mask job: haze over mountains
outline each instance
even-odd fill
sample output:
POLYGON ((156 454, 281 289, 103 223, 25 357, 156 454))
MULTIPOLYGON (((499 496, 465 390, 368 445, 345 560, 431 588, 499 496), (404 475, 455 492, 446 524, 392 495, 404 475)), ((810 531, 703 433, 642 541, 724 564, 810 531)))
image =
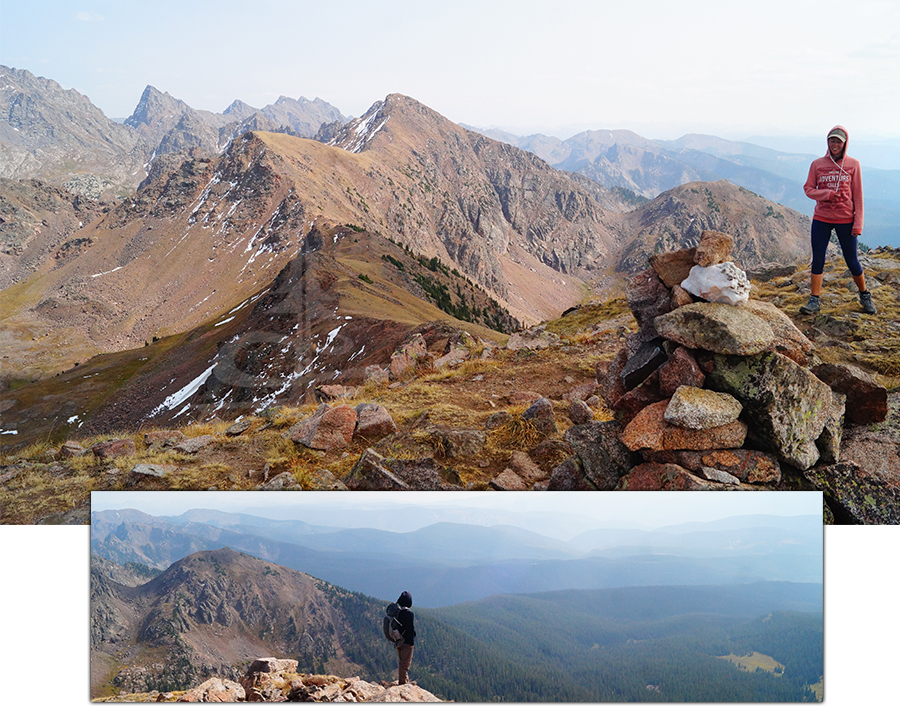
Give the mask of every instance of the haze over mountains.
MULTIPOLYGON (((120 564, 135 562, 162 569, 192 552, 224 546, 303 571, 343 587, 384 599, 393 597, 395 588, 415 587, 419 606, 447 605, 499 593, 524 593, 580 587, 599 588, 624 585, 726 583, 768 580, 821 581, 821 521, 816 517, 749 516, 717 523, 695 523, 651 530, 596 528, 565 540, 509 525, 484 526, 440 521, 406 533, 366 528, 331 529, 305 523, 195 509, 177 517, 155 517, 133 510, 93 512, 91 519, 92 553, 120 564)), ((407 514, 406 506, 398 503, 397 515, 407 514)))
MULTIPOLYGON (((403 589, 412 590, 417 619, 416 676, 422 686, 450 700, 640 700, 652 689, 664 700, 811 700, 809 687, 821 679, 822 528, 819 516, 761 514, 645 529, 610 529, 603 524, 565 541, 510 525, 489 526, 440 522, 402 534, 373 528, 337 528, 315 524, 316 511, 308 511, 310 521, 282 520, 215 510, 194 510, 165 518, 122 508, 92 514, 91 695, 112 690, 180 689, 213 675, 234 676, 247 656, 270 655, 300 659, 300 670, 382 679, 390 676, 391 650, 378 638, 383 604, 403 589), (765 654, 789 671, 789 677, 735 675, 737 664, 719 665, 726 655, 749 656, 751 650, 765 654), (683 679, 705 680, 698 690, 689 691, 683 679), (699 678, 694 666, 710 666, 699 678)), ((397 514, 416 516, 417 506, 398 503, 397 514)), ((355 514, 377 519, 379 510, 354 509, 355 514)), ((492 514, 482 506, 481 511, 458 509, 463 514, 492 514)), ((556 527, 569 517, 555 512, 556 527)))
MULTIPOLYGON (((579 173, 608 187, 621 187, 650 198, 684 183, 724 179, 806 215, 812 215, 814 203, 806 197, 803 188, 811 160, 826 153, 824 138, 815 145, 782 139, 770 139, 781 147, 790 143, 805 147, 802 152, 777 151, 763 145, 767 140, 736 142, 708 135, 688 134, 673 140, 650 140, 628 130, 596 130, 581 132, 565 140, 540 134, 521 136, 492 129, 480 132, 534 153, 558 169, 579 173)), ((866 155, 879 159, 876 167, 864 163, 866 223, 862 239, 871 249, 882 245, 897 246, 900 226, 900 200, 896 191, 900 177, 900 165, 900 148, 895 144, 878 145, 851 137, 847 148, 852 156, 867 146, 866 155)))

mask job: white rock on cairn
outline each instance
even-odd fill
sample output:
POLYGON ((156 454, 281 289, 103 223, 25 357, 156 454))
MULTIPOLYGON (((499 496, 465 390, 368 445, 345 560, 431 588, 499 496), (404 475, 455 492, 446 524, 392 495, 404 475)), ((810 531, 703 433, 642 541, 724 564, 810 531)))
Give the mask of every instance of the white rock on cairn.
POLYGON ((748 301, 751 285, 744 271, 730 261, 706 267, 696 265, 691 268, 688 278, 681 282, 681 287, 690 293, 711 302, 718 302, 737 305, 748 301))

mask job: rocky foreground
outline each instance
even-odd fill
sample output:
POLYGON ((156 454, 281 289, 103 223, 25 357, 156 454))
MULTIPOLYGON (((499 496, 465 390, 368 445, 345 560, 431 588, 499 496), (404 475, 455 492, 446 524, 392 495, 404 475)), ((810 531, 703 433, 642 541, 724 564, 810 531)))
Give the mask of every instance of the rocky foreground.
POLYGON ((86 523, 89 515, 85 489, 414 490, 818 490, 825 493, 825 522, 844 524, 900 524, 900 332, 900 256, 880 250, 863 260, 880 311, 876 317, 860 313, 855 291, 837 279, 844 267, 832 264, 822 312, 813 319, 785 314, 807 299, 809 273, 793 265, 741 270, 731 261, 732 241, 727 235, 707 232, 698 245, 651 257, 649 267, 630 280, 625 300, 573 308, 557 320, 511 335, 503 348, 430 323, 412 330, 385 365, 366 366, 363 386, 328 384, 314 388, 318 408, 273 407, 231 423, 145 431, 124 439, 77 440, 0 466, 0 514, 5 522, 86 523), (42 485, 53 488, 53 508, 69 510, 49 516, 32 508, 42 485), (72 501, 55 501, 70 488, 72 501))
POLYGON ((160 693, 156 692, 123 694, 94 700, 93 702, 383 702, 443 702, 432 694, 413 683, 401 685, 386 683, 377 684, 364 681, 357 677, 343 678, 331 675, 306 674, 296 673, 298 661, 289 659, 261 658, 253 661, 238 682, 215 677, 188 691, 160 693))

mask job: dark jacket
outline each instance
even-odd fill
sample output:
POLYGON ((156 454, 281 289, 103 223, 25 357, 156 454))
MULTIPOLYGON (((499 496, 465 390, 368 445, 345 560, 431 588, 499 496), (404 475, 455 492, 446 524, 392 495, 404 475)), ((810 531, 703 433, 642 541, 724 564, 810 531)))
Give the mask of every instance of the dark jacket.
POLYGON ((413 612, 409 609, 412 604, 412 599, 410 594, 405 590, 397 600, 397 604, 402 608, 396 617, 405 643, 409 645, 414 645, 416 635, 413 612))

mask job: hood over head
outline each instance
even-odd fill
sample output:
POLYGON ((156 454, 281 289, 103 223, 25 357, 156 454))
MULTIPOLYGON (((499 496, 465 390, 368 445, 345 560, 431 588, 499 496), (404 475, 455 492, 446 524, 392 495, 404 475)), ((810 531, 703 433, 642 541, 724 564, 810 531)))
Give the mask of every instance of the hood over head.
MULTIPOLYGON (((847 130, 842 126, 836 124, 828 133, 826 140, 826 146, 828 139, 834 137, 838 138, 844 142, 844 146, 840 157, 842 158, 846 156, 847 152, 848 136, 847 130)), ((830 155, 830 148, 826 150, 826 155, 830 155)))

